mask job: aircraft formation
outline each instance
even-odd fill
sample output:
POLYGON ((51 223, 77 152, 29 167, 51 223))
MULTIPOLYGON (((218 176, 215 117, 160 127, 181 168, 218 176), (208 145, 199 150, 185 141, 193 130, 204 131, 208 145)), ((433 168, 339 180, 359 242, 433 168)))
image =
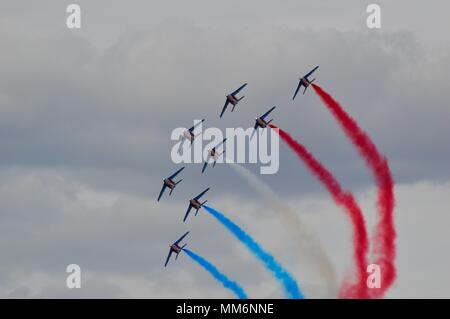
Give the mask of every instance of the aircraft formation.
MULTIPOLYGON (((248 85, 245 83, 234 91, 226 95, 225 103, 218 118, 222 118, 230 103, 232 106, 231 112, 233 112, 235 108, 238 104, 245 96, 238 97, 239 93, 248 85)), ((171 175, 163 179, 163 184, 157 200, 159 202, 167 188, 170 189, 169 196, 170 196, 175 188, 182 180, 175 181, 175 177, 183 171, 186 167, 182 167, 171 175)), ((182 222, 186 222, 187 219, 192 209, 196 210, 195 216, 207 201, 207 200, 202 202, 201 198, 210 190, 210 186, 201 193, 189 200, 189 205, 182 222)), ((218 149, 226 142, 226 138, 210 150, 208 150, 208 157, 202 168, 202 173, 204 173, 208 164, 213 159, 213 168, 218 160, 225 152, 224 148, 221 152, 218 149)), ((249 139, 253 138, 255 132, 259 129, 265 129, 274 119, 267 120, 267 118, 276 107, 275 105, 265 113, 255 119, 254 131, 249 139)), ((177 258, 179 254, 187 244, 182 245, 180 244, 189 233, 189 230, 179 238, 179 239, 169 246, 169 253, 163 266, 166 267, 173 253, 175 253, 177 258)), ((292 101, 296 98, 297 94, 302 86, 304 87, 303 95, 306 91, 306 90, 316 79, 309 80, 309 77, 320 67, 317 66, 298 80, 300 81, 297 86, 292 101)), ((184 132, 182 136, 182 141, 189 141, 191 146, 197 136, 194 132, 197 126, 198 126, 206 120, 204 118, 203 120, 184 132)))

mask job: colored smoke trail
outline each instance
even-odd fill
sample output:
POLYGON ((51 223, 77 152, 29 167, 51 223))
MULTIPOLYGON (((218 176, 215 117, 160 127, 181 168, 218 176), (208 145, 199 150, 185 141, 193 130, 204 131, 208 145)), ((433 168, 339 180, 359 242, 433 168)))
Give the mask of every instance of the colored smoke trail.
POLYGON ((236 282, 231 280, 217 269, 217 268, 205 259, 204 258, 185 248, 182 250, 207 271, 216 279, 222 283, 224 287, 234 292, 236 296, 240 299, 248 299, 247 295, 241 286, 236 282))
POLYGON ((303 299, 303 296, 295 280, 274 258, 274 257, 262 249, 260 245, 256 242, 244 231, 237 225, 218 211, 205 205, 202 207, 207 211, 223 225, 255 255, 275 276, 282 284, 289 297, 296 299, 303 299))
POLYGON ((334 176, 302 145, 295 140, 287 133, 274 125, 270 124, 270 127, 279 134, 282 139, 297 155, 301 159, 312 174, 318 178, 331 195, 336 204, 344 208, 350 217, 353 229, 353 234, 354 256, 356 267, 356 277, 352 283, 345 282, 342 290, 339 296, 344 297, 367 298, 366 274, 367 260, 368 241, 364 218, 362 212, 352 194, 344 190, 334 176))
POLYGON ((253 173, 241 165, 232 161, 227 158, 225 162, 230 164, 231 168, 235 171, 248 182, 250 186, 260 193, 265 200, 271 207, 280 216, 282 221, 294 238, 295 242, 299 245, 299 251, 304 261, 308 263, 308 267, 318 272, 318 275, 325 281, 327 298, 335 298, 337 293, 337 285, 336 272, 325 250, 320 242, 308 228, 295 211, 288 205, 266 184, 253 173))
POLYGON ((338 102, 334 100, 331 96, 317 85, 312 84, 313 88, 341 126, 347 136, 351 141, 365 161, 373 175, 378 189, 377 207, 379 212, 379 219, 376 226, 373 246, 375 259, 375 263, 381 267, 381 289, 372 289, 372 297, 383 297, 385 293, 390 287, 396 279, 396 270, 395 266, 396 248, 395 244, 396 234, 393 217, 393 212, 395 204, 394 187, 394 183, 387 159, 381 154, 367 133, 360 128, 355 120, 348 114, 344 110, 338 102))

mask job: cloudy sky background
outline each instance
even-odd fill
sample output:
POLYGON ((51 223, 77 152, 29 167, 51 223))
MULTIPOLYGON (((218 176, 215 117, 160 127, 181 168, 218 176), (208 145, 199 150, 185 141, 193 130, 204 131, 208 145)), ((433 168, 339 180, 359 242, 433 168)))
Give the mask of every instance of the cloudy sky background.
MULTIPOLYGON (((251 297, 283 297, 280 286, 249 253, 207 214, 201 213, 186 224, 181 223, 188 199, 209 185, 208 202, 228 214, 268 249, 293 273, 308 297, 323 297, 323 282, 306 267, 301 253, 274 212, 264 207, 263 199, 225 164, 200 175, 201 165, 190 165, 183 173, 184 180, 169 199, 156 203, 162 179, 178 168, 170 160, 170 133, 175 127, 192 125, 194 119, 206 118, 205 127, 249 127, 256 116, 276 104, 275 122, 298 138, 357 196, 364 210, 369 231, 376 220, 375 193, 370 173, 313 91, 290 101, 299 76, 319 63, 318 83, 335 96, 371 135, 381 151, 389 158, 396 183, 395 221, 398 233, 398 280, 386 297, 450 297, 449 215, 450 199, 450 104, 450 44, 447 38, 449 2, 435 0, 432 5, 417 1, 378 1, 382 9, 382 30, 367 30, 365 10, 370 1, 248 1, 213 2, 204 0, 163 2, 157 1, 78 1, 82 9, 82 30, 69 30, 65 26, 67 1, 19 2, 0 0, 0 226, 0 297, 107 297, 180 298, 233 296, 184 255, 165 270, 161 267, 168 250, 168 244, 189 228, 189 246, 243 285, 251 297), (247 81, 246 98, 234 112, 218 118, 226 93, 247 81), (65 285, 67 264, 78 263, 82 269, 82 289, 68 290, 65 285)), ((296 210, 323 243, 341 278, 351 264, 350 228, 344 213, 334 206, 327 194, 283 144, 279 173, 261 177, 296 210)), ((259 171, 258 165, 245 165, 255 173, 259 171)))

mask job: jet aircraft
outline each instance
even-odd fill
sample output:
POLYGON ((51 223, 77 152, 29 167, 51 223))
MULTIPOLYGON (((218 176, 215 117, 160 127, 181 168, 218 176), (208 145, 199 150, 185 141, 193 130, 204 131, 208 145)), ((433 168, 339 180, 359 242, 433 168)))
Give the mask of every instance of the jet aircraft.
POLYGON ((315 81, 315 79, 309 80, 308 77, 320 67, 318 66, 316 66, 316 67, 304 76, 303 77, 299 79, 299 83, 297 87, 294 95, 292 100, 294 100, 297 94, 301 87, 302 86, 304 86, 304 89, 303 94, 305 94, 306 90, 309 86, 311 83, 315 81))

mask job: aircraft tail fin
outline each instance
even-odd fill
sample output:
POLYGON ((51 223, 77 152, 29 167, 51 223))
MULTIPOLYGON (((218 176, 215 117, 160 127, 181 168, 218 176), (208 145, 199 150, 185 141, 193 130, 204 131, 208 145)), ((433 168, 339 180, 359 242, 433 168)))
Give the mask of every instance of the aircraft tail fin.
POLYGON ((237 100, 240 101, 246 96, 242 96, 242 97, 237 100))
POLYGON ((173 190, 175 187, 175 186, 179 184, 183 179, 181 179, 177 182, 176 182, 174 187, 172 188, 171 189, 169 195, 170 196, 172 194, 173 190))
POLYGON ((217 161, 215 160, 213 163, 213 169, 215 166, 217 161))
POLYGON ((268 121, 267 124, 268 125, 274 120, 272 119, 268 121))
MULTIPOLYGON (((213 167, 214 167, 216 163, 220 156, 221 156, 227 152, 224 150, 219 154, 218 153, 217 159, 215 159, 213 167)), ((226 162, 225 160, 224 162, 226 162)))
POLYGON ((233 112, 236 106, 236 104, 234 104, 232 108, 231 112, 233 112))
POLYGON ((316 79, 315 78, 313 79, 310 81, 309 80, 309 84, 307 86, 306 85, 304 90, 303 93, 304 95, 306 91, 310 84, 312 84, 316 79))

